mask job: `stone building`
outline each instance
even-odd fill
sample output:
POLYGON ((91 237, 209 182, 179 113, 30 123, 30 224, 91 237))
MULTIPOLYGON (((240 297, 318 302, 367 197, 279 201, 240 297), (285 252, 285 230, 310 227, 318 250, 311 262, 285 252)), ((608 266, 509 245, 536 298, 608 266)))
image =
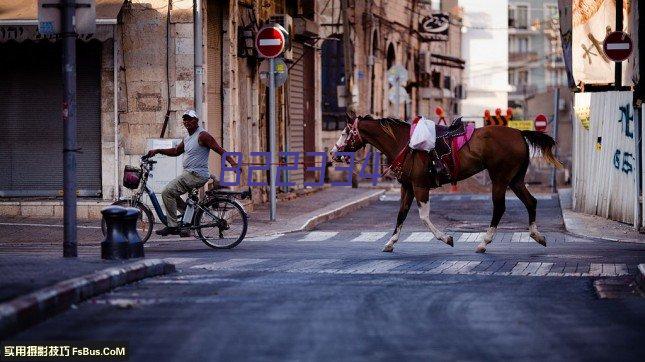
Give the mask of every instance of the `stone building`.
MULTIPOLYGON (((93 34, 78 36, 78 142, 83 152, 78 157, 78 193, 88 199, 79 199, 79 217, 96 216, 96 206, 130 193, 119 184, 124 165, 137 165, 139 159, 149 148, 176 144, 185 134, 180 117, 186 109, 199 109, 203 125, 225 149, 243 153, 246 162, 262 160, 250 157, 251 152, 268 151, 267 89, 260 80, 260 61, 253 50, 253 38, 260 26, 271 19, 283 23, 291 32, 291 47, 286 61, 289 68, 289 80, 276 94, 278 150, 300 152, 321 150, 320 53, 316 51, 318 24, 317 2, 308 0, 201 0, 203 66, 195 68, 194 0, 96 0, 97 30, 93 34), (195 75, 201 76, 202 94, 195 94, 195 75)), ((62 89, 60 43, 37 32, 37 1, 17 0, 0 5, 0 106, 0 124, 5 131, 0 140, 1 147, 9 151, 0 156, 0 201, 2 214, 54 216, 62 215, 61 202, 57 199, 62 189, 62 134, 61 115, 62 89)), ((302 165, 287 175, 296 184, 291 188, 302 188, 304 180, 320 177, 316 172, 304 172, 302 165)), ((178 162, 166 160, 163 168, 169 175, 158 174, 156 189, 179 168, 178 162)), ((255 187, 253 202, 265 200, 266 188, 255 187)), ((213 154, 211 158, 211 172, 219 175, 220 159, 213 154)), ((256 170, 251 178, 256 181, 267 181, 268 172, 256 170)), ((248 168, 242 166, 241 185, 247 185, 248 168)))
POLYGON ((461 77, 464 62, 460 58, 461 41, 460 12, 456 0, 428 1, 355 0, 351 1, 330 0, 320 8, 322 45, 322 108, 323 142, 325 146, 333 144, 339 131, 345 126, 345 112, 350 106, 359 114, 371 114, 381 117, 389 116, 409 120, 418 114, 435 118, 435 108, 441 106, 449 123, 453 116, 460 113, 459 102, 463 92, 461 77), (408 80, 402 85, 410 100, 397 106, 387 97, 392 86, 388 81, 387 71, 396 65, 400 65, 407 70, 408 80), (426 17, 441 12, 449 16, 447 35, 447 40, 430 40, 424 35, 421 25, 426 17), (345 49, 350 50, 350 61, 345 60, 345 49), (346 39, 350 42, 349 46, 343 47, 346 39), (344 13, 348 16, 346 21, 342 21, 344 13), (349 28, 349 37, 343 33, 349 28))

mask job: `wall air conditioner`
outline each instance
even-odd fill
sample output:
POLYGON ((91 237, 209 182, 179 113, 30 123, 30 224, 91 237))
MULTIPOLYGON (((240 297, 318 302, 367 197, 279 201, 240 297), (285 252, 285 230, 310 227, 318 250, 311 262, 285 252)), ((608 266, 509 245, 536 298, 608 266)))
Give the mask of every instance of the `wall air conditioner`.
POLYGON ((285 61, 292 61, 293 59, 292 40, 295 35, 293 23, 293 19, 290 15, 286 14, 276 14, 270 18, 270 21, 280 24, 286 30, 289 35, 285 37, 286 41, 285 49, 282 55, 285 61))

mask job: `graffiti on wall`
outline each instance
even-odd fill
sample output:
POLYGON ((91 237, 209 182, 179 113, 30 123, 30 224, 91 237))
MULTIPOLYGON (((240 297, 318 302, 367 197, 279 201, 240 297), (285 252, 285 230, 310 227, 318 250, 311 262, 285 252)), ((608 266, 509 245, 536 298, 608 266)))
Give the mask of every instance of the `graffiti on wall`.
MULTIPOLYGON (((616 149, 613 158, 613 164, 614 168, 628 175, 634 171, 635 157, 633 153, 616 149)), ((631 114, 631 107, 629 103, 619 107, 620 115, 618 122, 620 124, 622 133, 624 133, 627 138, 634 139, 633 127, 633 114, 631 114)))

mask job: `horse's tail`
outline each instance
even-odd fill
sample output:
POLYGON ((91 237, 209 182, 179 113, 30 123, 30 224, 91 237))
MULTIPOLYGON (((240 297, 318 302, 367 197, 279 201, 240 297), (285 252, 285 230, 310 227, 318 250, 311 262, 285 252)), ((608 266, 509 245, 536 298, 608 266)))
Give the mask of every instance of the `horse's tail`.
POLYGON ((563 164, 558 160, 555 157, 553 153, 553 149, 556 145, 555 140, 550 136, 542 132, 523 130, 521 133, 528 143, 528 144, 534 148, 539 148, 545 160, 557 168, 564 168, 563 164))

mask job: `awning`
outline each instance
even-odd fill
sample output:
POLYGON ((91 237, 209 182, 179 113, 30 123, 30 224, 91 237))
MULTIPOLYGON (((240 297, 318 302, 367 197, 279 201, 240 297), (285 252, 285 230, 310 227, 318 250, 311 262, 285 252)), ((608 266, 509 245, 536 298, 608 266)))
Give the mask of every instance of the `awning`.
MULTIPOLYGON (((46 40, 55 41, 58 37, 55 35, 43 35, 38 32, 38 12, 37 10, 38 0, 9 0, 11 1, 0 0, 0 43, 11 41, 21 42, 27 40, 46 40)), ((88 41, 92 39, 97 39, 100 41, 104 41, 113 37, 114 31, 114 27, 117 23, 117 18, 125 0, 95 0, 96 6, 96 33, 78 36, 80 40, 88 41)))
MULTIPOLYGON (((0 1, 0 25, 38 25, 38 12, 37 10, 38 0, 14 0, 4 1, 0 1)), ((108 25, 117 23, 117 17, 125 0, 96 0, 96 25, 108 25)))
POLYGON ((431 63, 432 65, 443 66, 451 68, 464 69, 465 67, 465 62, 463 59, 445 55, 435 53, 431 53, 431 63), (440 61, 437 61, 432 58, 440 59, 440 61))

